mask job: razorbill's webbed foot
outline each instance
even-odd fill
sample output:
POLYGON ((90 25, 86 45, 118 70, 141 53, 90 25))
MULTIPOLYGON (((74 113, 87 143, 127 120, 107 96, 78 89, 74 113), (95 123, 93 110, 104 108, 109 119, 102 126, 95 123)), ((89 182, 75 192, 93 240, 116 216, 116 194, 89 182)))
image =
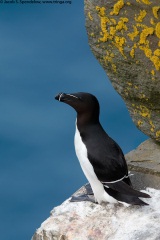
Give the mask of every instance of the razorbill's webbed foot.
POLYGON ((81 195, 72 195, 71 200, 69 201, 73 202, 88 201, 90 201, 94 203, 98 203, 96 202, 95 201, 95 200, 93 192, 90 184, 88 183, 84 185, 84 188, 86 193, 85 193, 81 195))
POLYGON ((75 202, 88 201, 95 203, 96 203, 94 199, 94 198, 89 197, 87 194, 82 194, 84 195, 74 196, 74 194, 71 198, 70 202, 75 202))

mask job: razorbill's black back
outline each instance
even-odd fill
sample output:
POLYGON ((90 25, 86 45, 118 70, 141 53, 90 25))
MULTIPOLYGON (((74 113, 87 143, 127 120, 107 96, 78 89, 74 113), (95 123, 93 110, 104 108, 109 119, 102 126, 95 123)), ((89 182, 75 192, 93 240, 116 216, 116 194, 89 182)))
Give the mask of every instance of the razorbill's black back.
POLYGON ((98 203, 105 202, 115 203, 120 202, 126 205, 130 204, 137 205, 148 205, 144 202, 138 197, 145 198, 149 198, 149 195, 138 191, 133 189, 131 183, 130 179, 128 175, 128 170, 124 155, 121 149, 115 141, 111 138, 107 134, 102 127, 99 121, 99 114, 100 110, 99 103, 96 97, 92 94, 79 92, 79 93, 68 94, 62 93, 59 94, 54 98, 69 105, 75 109, 77 113, 76 129, 75 136, 75 148, 76 154, 78 158, 83 171, 90 184, 94 194, 95 198, 98 203))

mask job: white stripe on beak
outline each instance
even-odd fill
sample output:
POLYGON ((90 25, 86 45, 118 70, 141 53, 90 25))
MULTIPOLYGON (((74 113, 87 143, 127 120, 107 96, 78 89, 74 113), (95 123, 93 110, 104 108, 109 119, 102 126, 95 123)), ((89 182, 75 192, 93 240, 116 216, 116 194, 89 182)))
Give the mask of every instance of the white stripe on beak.
POLYGON ((63 94, 64 93, 61 93, 58 100, 60 101, 61 97, 63 94))

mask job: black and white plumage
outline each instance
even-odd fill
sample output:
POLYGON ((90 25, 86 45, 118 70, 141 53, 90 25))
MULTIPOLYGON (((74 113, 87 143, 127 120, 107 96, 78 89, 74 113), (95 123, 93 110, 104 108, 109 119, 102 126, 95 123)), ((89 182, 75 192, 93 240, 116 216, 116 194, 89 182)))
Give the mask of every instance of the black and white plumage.
POLYGON ((100 109, 99 104, 97 99, 94 95, 87 93, 83 93, 82 92, 78 93, 69 94, 61 93, 54 98, 69 105, 75 109, 77 113, 76 127, 75 138, 75 148, 76 154, 78 158, 83 171, 90 184, 94 194, 95 199, 98 203, 105 202, 115 203, 120 202, 126 205, 148 205, 139 198, 147 198, 151 197, 147 194, 133 189, 130 179, 128 175, 128 170, 124 155, 121 149, 115 141, 111 138, 107 134, 102 127, 99 121, 99 115, 100 109))

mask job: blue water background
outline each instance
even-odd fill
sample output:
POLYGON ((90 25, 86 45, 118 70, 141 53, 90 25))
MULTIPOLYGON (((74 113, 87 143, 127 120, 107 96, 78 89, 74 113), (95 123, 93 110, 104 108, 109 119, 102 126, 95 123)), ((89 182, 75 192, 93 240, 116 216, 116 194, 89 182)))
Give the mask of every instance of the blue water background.
POLYGON ((72 5, 44 5, 0 4, 0 27, 1 31, 0 38, 0 234, 2 240, 29 240, 39 226, 49 215, 52 208, 60 204, 86 182, 75 155, 73 141, 76 113, 68 106, 54 100, 54 95, 59 92, 70 92, 85 91, 93 93, 98 97, 101 107, 101 122, 106 130, 120 145, 125 153, 133 149, 147 138, 135 127, 121 98, 115 91, 109 81, 104 71, 89 49, 83 10, 83 1, 72 1, 72 5))

